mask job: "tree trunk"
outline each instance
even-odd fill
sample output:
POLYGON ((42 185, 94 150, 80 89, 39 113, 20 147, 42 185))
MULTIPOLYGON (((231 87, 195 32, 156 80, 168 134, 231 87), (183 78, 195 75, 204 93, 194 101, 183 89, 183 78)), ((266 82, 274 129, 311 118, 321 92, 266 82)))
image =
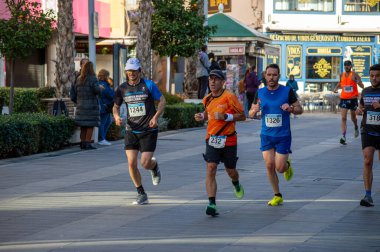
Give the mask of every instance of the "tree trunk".
POLYGON ((56 52, 57 52, 56 71, 56 92, 57 98, 65 97, 68 96, 68 91, 75 79, 74 70, 75 72, 74 57, 74 48, 75 50, 74 39, 73 26, 74 22, 73 17, 73 0, 58 0, 58 19, 57 23, 58 29, 58 38, 56 52))
POLYGON ((139 4, 139 19, 137 29, 137 40, 136 51, 137 57, 141 63, 142 76, 147 78, 151 78, 152 69, 151 68, 151 32, 152 28, 151 24, 153 9, 152 0, 141 0, 139 4))
MULTIPOLYGON (((194 97, 194 92, 198 92, 197 91, 199 87, 198 82, 196 76, 196 69, 198 58, 198 52, 197 52, 191 57, 187 58, 186 63, 186 71, 185 76, 184 91, 191 97, 196 98, 198 97, 194 97)), ((198 13, 199 17, 204 15, 204 0, 198 0, 197 3, 198 8, 199 6, 198 13)))
POLYGON ((15 59, 10 59, 10 88, 9 105, 9 114, 11 114, 13 113, 14 103, 14 73, 15 59))

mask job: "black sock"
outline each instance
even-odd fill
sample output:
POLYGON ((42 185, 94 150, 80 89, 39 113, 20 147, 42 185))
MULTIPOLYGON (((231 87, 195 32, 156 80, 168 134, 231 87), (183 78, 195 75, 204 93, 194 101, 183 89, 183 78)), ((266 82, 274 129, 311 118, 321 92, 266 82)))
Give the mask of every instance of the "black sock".
POLYGON ((277 194, 274 195, 277 196, 278 196, 282 198, 282 194, 281 193, 277 193, 277 194))
POLYGON ((209 204, 212 204, 216 205, 216 197, 209 197, 209 204))
POLYGON ((239 184, 240 186, 239 180, 235 181, 232 181, 232 183, 237 191, 241 190, 240 189, 240 187, 239 184))
POLYGON ((144 189, 142 185, 140 185, 140 186, 136 188, 139 195, 140 194, 141 196, 141 194, 145 194, 145 193, 144 189))

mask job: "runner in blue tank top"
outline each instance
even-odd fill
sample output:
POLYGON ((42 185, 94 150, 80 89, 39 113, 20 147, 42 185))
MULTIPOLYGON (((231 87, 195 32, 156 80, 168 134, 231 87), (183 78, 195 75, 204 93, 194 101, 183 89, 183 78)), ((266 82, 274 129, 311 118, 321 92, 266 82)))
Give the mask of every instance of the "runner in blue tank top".
POLYGON ((289 181, 293 176, 293 172, 292 167, 288 158, 291 151, 291 141, 290 118, 291 112, 295 115, 302 114, 303 110, 293 90, 289 87, 279 85, 280 72, 277 64, 272 64, 267 66, 265 73, 265 78, 267 82, 267 86, 261 89, 259 89, 249 112, 249 116, 253 118, 255 114, 261 110, 262 112, 261 145, 260 149, 262 152, 266 165, 268 177, 274 192, 274 198, 268 202, 268 205, 276 206, 282 203, 283 199, 279 189, 279 182, 277 172, 284 174, 285 180, 289 181))

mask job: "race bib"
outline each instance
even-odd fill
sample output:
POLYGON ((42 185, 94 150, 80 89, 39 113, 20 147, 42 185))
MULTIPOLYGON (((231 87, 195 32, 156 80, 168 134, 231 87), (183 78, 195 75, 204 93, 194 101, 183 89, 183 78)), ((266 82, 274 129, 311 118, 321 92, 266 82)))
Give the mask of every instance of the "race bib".
POLYGON ((265 123, 267 127, 281 127, 282 125, 282 114, 267 114, 265 117, 265 123))
POLYGON ((136 104, 128 104, 128 112, 130 117, 132 117, 145 116, 146 114, 145 104, 143 103, 138 103, 136 104))
POLYGON ((224 148, 227 137, 225 136, 221 136, 211 135, 208 141, 208 144, 213 147, 218 149, 223 148, 224 148))
POLYGON ((380 125, 380 112, 371 111, 367 111, 367 115, 366 124, 369 125, 380 125))
POLYGON ((353 91, 353 86, 344 86, 344 91, 347 93, 352 93, 353 91))

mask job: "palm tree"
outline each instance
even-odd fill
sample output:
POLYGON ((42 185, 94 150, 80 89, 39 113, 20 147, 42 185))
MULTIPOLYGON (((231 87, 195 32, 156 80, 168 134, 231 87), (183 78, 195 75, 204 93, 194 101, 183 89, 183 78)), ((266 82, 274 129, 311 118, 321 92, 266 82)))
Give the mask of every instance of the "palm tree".
POLYGON ((74 25, 73 14, 73 0, 58 0, 58 19, 57 24, 58 38, 56 51, 57 55, 56 68, 56 94, 59 99, 63 96, 67 96, 69 88, 75 81, 75 77, 74 73, 75 69, 74 62, 74 51, 75 47, 74 42, 73 23, 74 25))
POLYGON ((137 58, 139 58, 141 62, 142 74, 144 76, 147 78, 151 78, 151 41, 152 21, 153 5, 151 0, 140 0, 138 12, 139 14, 139 19, 137 29, 137 41, 136 50, 137 58))
MULTIPOLYGON (((191 57, 187 58, 185 68, 186 68, 185 73, 185 77, 184 90, 189 96, 193 96, 193 98, 196 98, 198 87, 198 82, 196 76, 196 69, 198 58, 198 52, 197 52, 191 57)), ((204 17, 204 10, 203 6, 204 4, 204 0, 199 0, 197 1, 198 9, 198 15, 202 17, 203 15, 204 17)))

